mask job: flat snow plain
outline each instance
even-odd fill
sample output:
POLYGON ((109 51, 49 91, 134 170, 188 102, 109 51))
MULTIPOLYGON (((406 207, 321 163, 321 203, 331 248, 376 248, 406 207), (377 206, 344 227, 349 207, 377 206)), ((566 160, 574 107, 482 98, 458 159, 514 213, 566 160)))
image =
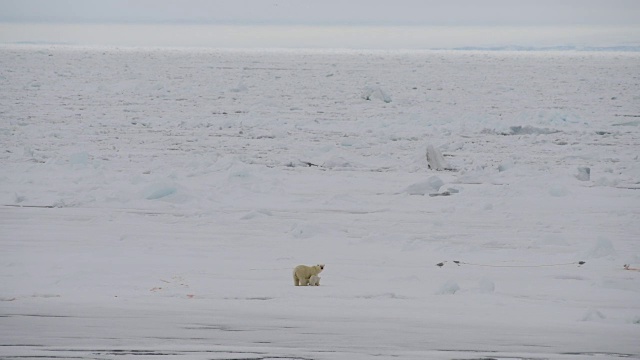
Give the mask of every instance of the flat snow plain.
POLYGON ((624 264, 640 268, 640 54, 569 52, 421 52, 131 49, 42 46, 2 46, 0 50, 0 356, 5 359, 58 358, 91 359, 572 359, 640 359, 640 272, 622 269, 624 264), (325 263, 320 287, 294 287, 291 272, 295 265, 325 263), (425 154, 430 144, 445 157, 447 171, 429 170, 425 154))

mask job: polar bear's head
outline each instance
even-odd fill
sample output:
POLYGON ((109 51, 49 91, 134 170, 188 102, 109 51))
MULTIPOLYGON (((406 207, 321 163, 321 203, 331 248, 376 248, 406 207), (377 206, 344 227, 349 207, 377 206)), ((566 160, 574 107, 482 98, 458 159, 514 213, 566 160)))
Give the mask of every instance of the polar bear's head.
POLYGON ((318 273, 322 271, 324 269, 325 265, 326 264, 320 264, 316 265, 317 269, 318 267, 319 269, 318 273))

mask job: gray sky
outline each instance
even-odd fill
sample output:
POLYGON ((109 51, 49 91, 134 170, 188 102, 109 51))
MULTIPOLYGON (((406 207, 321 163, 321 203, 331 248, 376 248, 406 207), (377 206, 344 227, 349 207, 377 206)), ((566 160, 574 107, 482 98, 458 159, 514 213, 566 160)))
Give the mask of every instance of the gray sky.
POLYGON ((7 22, 196 22, 227 24, 348 25, 382 25, 511 26, 576 26, 627 26, 640 24, 640 0, 635 0, 0 0, 0 21, 7 22))
POLYGON ((130 46, 224 47, 233 48, 275 47, 410 49, 523 46, 528 47, 632 47, 640 50, 640 0, 0 0, 0 44, 52 44, 130 46))

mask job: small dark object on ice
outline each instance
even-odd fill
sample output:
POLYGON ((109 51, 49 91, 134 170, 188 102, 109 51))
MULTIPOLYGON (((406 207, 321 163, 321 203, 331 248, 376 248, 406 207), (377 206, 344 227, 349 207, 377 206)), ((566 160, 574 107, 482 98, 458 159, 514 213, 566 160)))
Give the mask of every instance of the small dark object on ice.
POLYGON ((631 264, 624 264, 623 268, 626 270, 633 271, 640 271, 640 268, 634 268, 629 265, 631 264))
POLYGON ((430 197, 443 196, 450 196, 451 194, 451 192, 449 191, 443 191, 445 192, 437 193, 430 193, 429 195, 430 197))

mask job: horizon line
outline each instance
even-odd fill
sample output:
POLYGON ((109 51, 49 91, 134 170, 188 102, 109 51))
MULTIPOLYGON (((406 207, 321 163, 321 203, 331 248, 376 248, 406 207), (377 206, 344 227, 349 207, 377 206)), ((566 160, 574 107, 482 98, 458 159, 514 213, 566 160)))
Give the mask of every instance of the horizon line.
POLYGON ((169 20, 138 19, 134 20, 118 19, 95 20, 61 19, 30 19, 4 18, 0 17, 0 23, 11 24, 83 25, 197 25, 220 26, 278 26, 321 27, 425 27, 444 28, 448 27, 455 28, 597 28, 640 28, 640 24, 594 24, 582 23, 560 24, 549 23, 529 24, 514 24, 504 23, 500 24, 474 23, 457 24, 437 23, 429 23, 417 21, 404 22, 390 21, 360 21, 356 22, 338 21, 287 21, 257 20, 223 20, 205 19, 183 20, 179 19, 169 20))

